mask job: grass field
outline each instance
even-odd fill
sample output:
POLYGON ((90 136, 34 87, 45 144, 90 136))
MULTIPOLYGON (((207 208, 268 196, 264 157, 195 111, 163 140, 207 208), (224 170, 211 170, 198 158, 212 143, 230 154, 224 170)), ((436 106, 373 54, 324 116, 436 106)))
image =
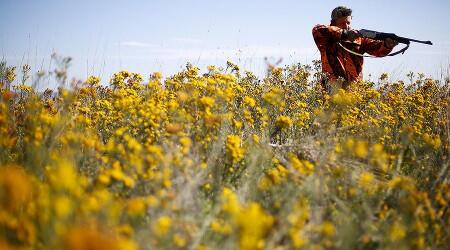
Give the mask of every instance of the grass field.
POLYGON ((250 72, 242 72, 238 65, 228 62, 224 68, 209 66, 202 75, 199 69, 190 64, 182 71, 164 80, 158 71, 149 77, 126 71, 117 72, 109 79, 100 79, 94 76, 65 88, 67 67, 48 73, 41 73, 32 79, 52 77, 62 84, 58 90, 34 91, 29 67, 23 66, 22 73, 2 62, 0 70, 0 249, 336 249, 447 249, 450 244, 450 219, 449 146, 450 130, 449 109, 450 93, 449 80, 439 81, 411 74, 409 82, 389 82, 384 74, 375 82, 358 82, 348 91, 336 90, 330 95, 324 95, 318 82, 320 65, 293 65, 282 68, 269 66, 266 78, 259 79, 250 72))

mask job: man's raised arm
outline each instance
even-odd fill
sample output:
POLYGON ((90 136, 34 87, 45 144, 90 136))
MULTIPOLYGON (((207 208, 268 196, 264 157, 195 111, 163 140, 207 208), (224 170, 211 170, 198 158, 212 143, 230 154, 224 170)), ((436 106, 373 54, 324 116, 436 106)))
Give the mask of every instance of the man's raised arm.
POLYGON ((327 43, 341 40, 343 32, 343 29, 340 28, 335 26, 319 25, 317 25, 313 28, 312 33, 313 37, 317 46, 321 49, 322 49, 322 47, 327 45, 327 43))

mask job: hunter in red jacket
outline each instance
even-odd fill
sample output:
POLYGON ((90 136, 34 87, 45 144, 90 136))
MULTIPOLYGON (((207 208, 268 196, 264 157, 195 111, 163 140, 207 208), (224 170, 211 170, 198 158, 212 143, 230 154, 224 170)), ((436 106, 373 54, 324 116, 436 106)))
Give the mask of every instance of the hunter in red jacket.
POLYGON ((357 31, 350 28, 352 17, 352 10, 346 7, 340 6, 331 11, 331 25, 316 25, 312 31, 313 37, 318 48, 321 54, 322 68, 322 72, 325 73, 325 79, 322 79, 322 84, 325 89, 329 91, 330 86, 337 83, 339 78, 343 79, 342 86, 346 90, 352 81, 362 80, 363 57, 349 52, 342 48, 338 43, 351 51, 361 54, 367 53, 374 56, 380 57, 388 55, 398 43, 396 41, 389 38, 383 41, 379 41, 367 38, 361 37, 357 31))

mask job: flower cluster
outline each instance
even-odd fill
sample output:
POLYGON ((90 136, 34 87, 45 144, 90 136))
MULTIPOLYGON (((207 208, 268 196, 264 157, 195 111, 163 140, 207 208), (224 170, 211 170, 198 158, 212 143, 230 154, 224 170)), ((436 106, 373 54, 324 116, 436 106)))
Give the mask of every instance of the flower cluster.
POLYGON ((228 62, 225 68, 209 66, 206 73, 200 75, 200 69, 189 63, 183 71, 164 79, 159 71, 146 78, 138 73, 121 71, 113 75, 107 84, 94 75, 71 87, 39 92, 26 83, 27 76, 15 84, 16 69, 0 63, 0 249, 363 249, 446 249, 450 238, 449 119, 450 87, 445 83, 420 77, 407 84, 401 81, 388 83, 384 77, 378 82, 355 82, 348 91, 339 90, 330 94, 323 94, 317 69, 307 65, 298 65, 270 68, 263 80, 248 72, 244 72, 234 63, 228 62))

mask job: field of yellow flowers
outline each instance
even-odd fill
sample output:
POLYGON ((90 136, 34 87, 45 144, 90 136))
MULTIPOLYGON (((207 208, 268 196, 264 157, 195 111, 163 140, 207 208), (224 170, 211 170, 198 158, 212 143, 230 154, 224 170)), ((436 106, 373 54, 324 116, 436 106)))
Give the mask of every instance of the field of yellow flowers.
MULTIPOLYGON (((385 74, 375 82, 356 82, 349 91, 338 90, 324 96, 318 82, 320 65, 295 65, 283 67, 269 67, 266 78, 259 79, 250 72, 243 72, 230 61, 224 68, 209 66, 203 75, 195 65, 187 64, 186 69, 166 79, 157 72, 146 78, 136 73, 122 71, 103 81, 94 75, 69 87, 37 92, 29 81, 29 67, 23 66, 21 80, 15 68, 2 63, 0 69, 0 249, 125 249, 399 249, 448 249, 450 242, 449 121, 450 83, 411 75, 411 82, 388 82, 385 74)), ((48 75, 64 82, 67 78, 65 70, 48 75)))

